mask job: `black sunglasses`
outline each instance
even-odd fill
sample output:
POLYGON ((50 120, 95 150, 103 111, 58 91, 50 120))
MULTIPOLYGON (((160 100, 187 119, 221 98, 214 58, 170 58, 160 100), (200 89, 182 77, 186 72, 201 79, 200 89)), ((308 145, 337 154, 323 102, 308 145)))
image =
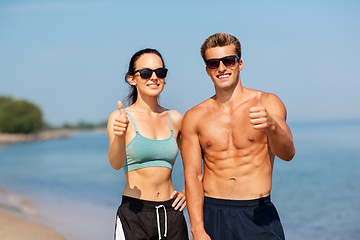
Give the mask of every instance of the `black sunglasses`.
POLYGON ((147 68, 143 68, 145 69, 140 69, 135 71, 134 73, 135 75, 138 71, 140 74, 141 78, 146 79, 150 79, 153 73, 154 72, 155 72, 157 77, 160 78, 164 78, 168 75, 167 74, 168 69, 164 68, 159 68, 154 70, 147 68))
POLYGON ((237 61, 239 61, 239 57, 235 55, 230 55, 232 56, 228 56, 221 58, 217 58, 209 59, 205 61, 206 65, 209 69, 215 69, 219 67, 220 63, 220 61, 227 67, 231 67, 235 65, 237 59, 237 61))

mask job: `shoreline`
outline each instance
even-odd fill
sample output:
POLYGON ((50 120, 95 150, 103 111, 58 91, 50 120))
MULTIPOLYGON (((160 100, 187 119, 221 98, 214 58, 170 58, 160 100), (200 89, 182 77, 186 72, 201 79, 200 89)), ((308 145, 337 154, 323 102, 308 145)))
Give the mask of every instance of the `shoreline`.
POLYGON ((47 130, 41 131, 34 133, 25 134, 21 133, 11 134, 13 133, 0 133, 0 144, 8 144, 24 142, 28 142, 41 141, 59 139, 65 139, 70 137, 75 134, 85 132, 101 132, 106 131, 106 128, 96 128, 94 129, 63 129, 47 130))
POLYGON ((34 240, 46 240, 50 239, 55 240, 65 240, 66 238, 61 234, 54 229, 50 227, 27 220, 22 219, 14 215, 4 211, 1 208, 0 213, 0 239, 13 240, 19 240, 23 239, 34 240))
POLYGON ((36 221, 39 216, 37 211, 28 200, 9 192, 5 188, 0 188, 0 239, 13 240, 27 239, 32 240, 45 240, 49 239, 56 240, 64 240, 66 239, 63 235, 53 228, 37 221, 36 221))
POLYGON ((44 192, 40 193, 31 191, 30 193, 22 190, 11 190, 11 188, 6 188, 0 185, 0 239, 9 240, 18 240, 22 239, 37 240, 64 240, 68 239, 75 240, 80 240, 87 239, 91 240, 106 239, 111 239, 113 236, 115 220, 115 206, 110 207, 106 204, 100 204, 77 198, 60 197, 58 194, 51 194, 44 192))

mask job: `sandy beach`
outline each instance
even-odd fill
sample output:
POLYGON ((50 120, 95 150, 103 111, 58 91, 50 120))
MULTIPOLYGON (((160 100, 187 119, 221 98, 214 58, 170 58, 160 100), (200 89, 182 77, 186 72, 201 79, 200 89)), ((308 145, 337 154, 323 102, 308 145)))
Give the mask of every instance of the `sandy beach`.
POLYGON ((18 240, 22 239, 37 240, 44 240, 48 239, 61 240, 66 239, 62 235, 52 228, 35 222, 38 216, 38 212, 28 200, 15 195, 9 192, 3 188, 0 188, 0 240, 18 240))
POLYGON ((52 228, 35 223, 31 222, 9 214, 3 211, 0 211, 0 239, 5 240, 21 240, 25 239, 30 240, 64 240, 65 238, 59 233, 52 228))

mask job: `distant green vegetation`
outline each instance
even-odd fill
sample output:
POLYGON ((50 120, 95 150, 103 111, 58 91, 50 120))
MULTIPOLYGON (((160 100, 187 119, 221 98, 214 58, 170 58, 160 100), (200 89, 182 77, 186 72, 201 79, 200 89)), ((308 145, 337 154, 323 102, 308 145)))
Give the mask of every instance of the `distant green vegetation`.
POLYGON ((33 103, 26 101, 27 100, 16 99, 9 97, 4 96, 0 96, 0 132, 7 133, 28 133, 35 132, 42 129, 44 125, 41 109, 33 103))
POLYGON ((41 130, 69 129, 74 130, 88 130, 100 128, 106 128, 107 120, 99 123, 91 123, 82 121, 78 123, 74 124, 66 123, 61 126, 54 126, 47 123, 43 121, 43 115, 41 110, 38 106, 33 103, 20 99, 15 99, 11 97, 4 96, 0 96, 0 133, 32 133, 41 130))

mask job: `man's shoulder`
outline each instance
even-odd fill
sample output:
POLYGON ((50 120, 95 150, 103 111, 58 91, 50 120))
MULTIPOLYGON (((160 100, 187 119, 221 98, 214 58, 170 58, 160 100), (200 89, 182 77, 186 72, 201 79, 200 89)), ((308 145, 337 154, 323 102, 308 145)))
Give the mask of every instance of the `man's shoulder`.
POLYGON ((282 104, 281 98, 276 95, 276 94, 268 92, 262 92, 262 99, 265 105, 266 104, 270 104, 268 105, 275 104, 282 104))
POLYGON ((186 112, 185 116, 194 115, 200 115, 204 114, 209 111, 209 110, 211 107, 212 98, 210 98, 196 105, 190 109, 186 112))
POLYGON ((251 97, 249 98, 254 98, 256 102, 256 99, 257 95, 260 91, 261 95, 261 104, 266 108, 268 112, 275 113, 281 111, 285 111, 286 113, 286 109, 284 104, 280 98, 280 97, 273 93, 259 90, 251 89, 247 89, 249 97, 250 95, 251 97))
POLYGON ((247 93, 249 96, 249 98, 255 98, 258 92, 259 93, 260 91, 262 99, 262 100, 269 101, 269 102, 276 101, 281 101, 279 97, 275 94, 270 92, 266 92, 261 90, 245 88, 243 89, 246 89, 247 93))

